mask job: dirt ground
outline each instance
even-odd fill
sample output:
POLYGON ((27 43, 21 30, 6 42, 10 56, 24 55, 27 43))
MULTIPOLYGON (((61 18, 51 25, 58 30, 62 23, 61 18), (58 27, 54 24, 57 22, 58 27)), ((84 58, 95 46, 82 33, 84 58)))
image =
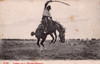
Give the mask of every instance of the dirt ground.
POLYGON ((88 41, 74 40, 66 40, 66 42, 64 43, 62 43, 58 41, 54 44, 48 44, 51 42, 48 40, 47 39, 44 43, 44 44, 46 48, 46 50, 44 51, 39 51, 41 50, 37 47, 36 42, 36 40, 2 40, 3 44, 1 46, 2 51, 0 55, 0 59, 3 60, 91 60, 89 59, 95 60, 99 60, 100 58, 100 40, 92 40, 88 41))

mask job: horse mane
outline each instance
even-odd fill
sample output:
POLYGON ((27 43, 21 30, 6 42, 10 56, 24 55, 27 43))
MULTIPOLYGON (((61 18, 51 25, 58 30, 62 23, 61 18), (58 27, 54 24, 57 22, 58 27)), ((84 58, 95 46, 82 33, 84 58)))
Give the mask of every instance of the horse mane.
POLYGON ((65 28, 63 27, 64 26, 59 23, 61 22, 53 21, 57 24, 58 24, 60 29, 65 30, 65 28))

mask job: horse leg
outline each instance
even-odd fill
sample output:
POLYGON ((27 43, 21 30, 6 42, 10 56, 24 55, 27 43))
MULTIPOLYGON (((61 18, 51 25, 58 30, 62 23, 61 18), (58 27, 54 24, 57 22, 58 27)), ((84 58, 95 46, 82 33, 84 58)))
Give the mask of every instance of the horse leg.
POLYGON ((44 47, 44 50, 45 48, 44 44, 43 44, 46 38, 47 37, 43 38, 42 39, 42 40, 40 44, 44 47))
POLYGON ((52 38, 51 42, 48 44, 50 44, 54 41, 54 37, 52 33, 50 35, 52 38))
POLYGON ((57 35, 55 30, 54 35, 55 35, 55 39, 53 43, 55 43, 57 39, 57 35))
POLYGON ((37 44, 40 49, 39 40, 40 42, 40 38, 37 39, 37 44))

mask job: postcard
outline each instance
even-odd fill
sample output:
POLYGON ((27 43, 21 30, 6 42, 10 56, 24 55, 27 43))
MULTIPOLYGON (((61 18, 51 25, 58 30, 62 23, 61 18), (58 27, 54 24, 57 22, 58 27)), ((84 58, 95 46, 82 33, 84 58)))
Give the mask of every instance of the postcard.
POLYGON ((100 61, 100 0, 0 0, 0 64, 98 64, 100 63, 99 59, 100 61))

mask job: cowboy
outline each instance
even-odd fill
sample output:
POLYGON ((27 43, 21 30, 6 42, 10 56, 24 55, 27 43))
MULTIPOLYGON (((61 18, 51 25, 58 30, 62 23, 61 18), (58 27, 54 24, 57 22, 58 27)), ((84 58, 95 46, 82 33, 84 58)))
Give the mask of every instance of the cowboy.
POLYGON ((48 22, 52 20, 51 14, 50 13, 51 7, 52 6, 48 5, 51 1, 52 3, 52 0, 48 1, 45 3, 44 11, 43 12, 42 23, 46 25, 45 29, 47 32, 47 27, 49 23, 48 22))

